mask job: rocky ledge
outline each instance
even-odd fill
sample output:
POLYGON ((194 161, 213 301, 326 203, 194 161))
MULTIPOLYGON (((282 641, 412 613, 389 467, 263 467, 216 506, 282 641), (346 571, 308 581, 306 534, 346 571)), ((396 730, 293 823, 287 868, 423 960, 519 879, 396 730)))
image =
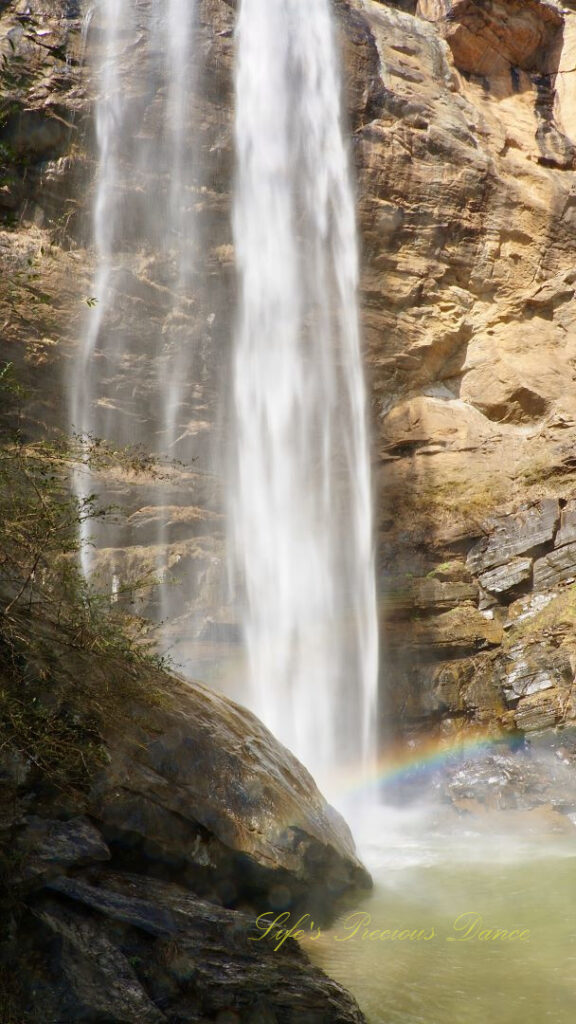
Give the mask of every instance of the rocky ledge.
POLYGON ((576 565, 576 497, 568 489, 563 497, 547 497, 509 513, 485 517, 465 531, 439 530, 435 564, 428 563, 421 549, 414 552, 412 563, 415 572, 396 577, 384 599, 387 621, 396 623, 390 654, 406 677, 410 671, 402 652, 402 640, 418 650, 416 662, 420 680, 426 681, 406 707, 410 717, 436 717, 444 720, 443 729, 457 728, 470 723, 523 734, 573 723, 576 717, 576 651, 574 640, 576 565))

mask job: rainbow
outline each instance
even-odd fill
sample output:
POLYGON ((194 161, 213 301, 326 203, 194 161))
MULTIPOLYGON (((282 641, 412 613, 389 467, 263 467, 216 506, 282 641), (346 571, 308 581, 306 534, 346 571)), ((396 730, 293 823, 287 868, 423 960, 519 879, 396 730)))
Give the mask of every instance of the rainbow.
POLYGON ((510 743, 512 738, 486 730, 474 729, 451 736, 433 736, 421 737, 411 742, 399 743, 388 749, 370 765, 354 765, 345 767, 331 774, 327 786, 333 798, 346 799, 383 788, 394 783, 424 777, 452 762, 467 756, 481 754, 510 743))

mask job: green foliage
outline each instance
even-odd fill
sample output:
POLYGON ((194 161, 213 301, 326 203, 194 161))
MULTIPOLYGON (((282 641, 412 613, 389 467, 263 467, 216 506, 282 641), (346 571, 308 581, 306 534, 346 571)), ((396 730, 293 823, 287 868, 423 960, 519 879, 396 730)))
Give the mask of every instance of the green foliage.
MULTIPOLYGON (((96 494, 75 498, 70 485, 71 475, 79 467, 90 470, 122 466, 134 472, 154 470, 150 457, 139 450, 115 449, 99 439, 60 436, 53 440, 32 441, 23 439, 13 426, 0 435, 0 750, 15 751, 44 778, 59 787, 84 787, 104 754, 97 726, 103 715, 132 697, 156 702, 159 698, 149 681, 165 663, 155 655, 148 638, 148 625, 127 613, 117 594, 100 592, 83 578, 78 567, 81 527, 88 521, 101 518, 110 512, 99 506, 96 494)), ((0 368, 0 399, 16 412, 23 391, 9 363, 0 368)), ((153 576, 123 586, 126 596, 158 582, 153 576)))
POLYGON ((17 649, 12 642, 9 649, 12 662, 10 678, 13 684, 15 677, 20 681, 21 696, 15 696, 14 685, 0 689, 0 715, 3 743, 18 751, 26 762, 36 769, 36 777, 51 781, 50 785, 60 789, 83 788, 89 783, 92 772, 106 760, 96 722, 90 723, 90 716, 83 720, 71 707, 52 706, 44 701, 40 692, 32 696, 23 671, 26 661, 17 657, 17 649))

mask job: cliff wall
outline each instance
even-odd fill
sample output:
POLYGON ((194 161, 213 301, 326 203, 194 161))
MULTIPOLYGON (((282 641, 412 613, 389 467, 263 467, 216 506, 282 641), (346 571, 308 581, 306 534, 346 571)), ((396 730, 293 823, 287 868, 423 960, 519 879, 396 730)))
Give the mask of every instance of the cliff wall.
MULTIPOLYGON (((447 731, 472 722, 523 730, 556 724, 574 716, 576 573, 576 390, 574 386, 576 270, 572 254, 576 225, 576 5, 549 0, 423 1, 335 0, 341 27, 362 247, 361 304, 373 433, 386 717, 415 727, 438 720, 447 731)), ((24 413, 29 430, 62 424, 68 366, 87 318, 94 259, 87 247, 94 153, 92 86, 84 66, 81 12, 74 3, 3 3, 0 20, 6 98, 3 102, 0 258, 2 262, 2 357, 14 361, 34 390, 24 413)), ((131 518, 116 542, 126 574, 140 572, 155 562, 150 546, 155 517, 165 516, 173 565, 197 580, 195 607, 184 609, 174 629, 183 651, 192 618, 197 637, 234 639, 235 624, 222 587, 224 560, 218 481, 210 471, 225 415, 220 404, 231 328, 234 293, 234 259, 229 224, 232 153, 231 120, 234 5, 223 0, 202 0, 200 34, 206 72, 191 115, 200 131, 207 186, 198 200, 205 221, 205 285, 191 319, 202 326, 202 373, 189 437, 200 462, 180 480, 195 515, 184 515, 184 499, 159 512, 135 480, 117 479, 110 492, 128 505, 131 518)), ((122 318, 162 328, 162 268, 143 258, 136 239, 126 239, 131 262, 123 293, 122 318)), ((151 380, 145 373, 135 381, 144 399, 151 380)), ((142 118, 154 126, 153 102, 142 118)), ((141 609, 154 615, 153 593, 141 609)))
POLYGON ((380 576, 390 698, 398 713, 415 720, 421 715, 486 722, 497 720, 510 728, 533 729, 572 716, 574 583, 570 526, 574 494, 575 391, 574 386, 574 123, 573 116, 575 12, 552 2, 445 3, 421 0, 412 14, 367 0, 356 6, 379 52, 375 117, 355 133, 364 253, 363 304, 368 367, 371 375, 380 516, 380 576))

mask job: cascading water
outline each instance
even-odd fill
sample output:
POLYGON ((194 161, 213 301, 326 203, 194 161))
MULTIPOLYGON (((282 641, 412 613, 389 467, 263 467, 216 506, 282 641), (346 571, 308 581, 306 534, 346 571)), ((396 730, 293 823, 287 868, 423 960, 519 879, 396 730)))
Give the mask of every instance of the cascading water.
MULTIPOLYGON (((73 429, 83 436, 103 437, 120 446, 143 443, 148 452, 186 459, 191 454, 181 442, 190 413, 196 357, 189 296, 196 263, 195 200, 199 170, 194 132, 190 130, 191 96, 195 82, 195 0, 173 0, 143 5, 135 1, 101 0, 89 11, 91 60, 96 88, 96 168, 92 212, 92 240, 95 257, 95 271, 83 337, 72 372, 70 417, 73 429), (140 293, 157 296, 154 316, 144 316, 136 309, 140 293)), ((123 542, 106 526, 84 525, 82 557, 85 576, 94 571, 96 548, 107 548, 107 575, 118 581, 123 569, 115 563, 115 549, 123 542)), ((166 514, 158 513, 151 547, 156 568, 161 577, 167 574, 166 514)), ((75 490, 80 500, 95 492, 105 502, 115 495, 81 466, 75 472, 75 490)), ((182 608, 182 595, 167 585, 159 587, 159 617, 174 615, 173 603, 182 608)), ((148 504, 166 507, 175 500, 168 472, 164 485, 150 489, 148 504)))
MULTIPOLYGON (((121 137, 124 118, 123 94, 115 48, 122 37, 124 5, 115 4, 113 0, 107 0, 103 10, 106 44, 98 81, 100 96, 96 111, 96 132, 98 147, 97 178, 93 211, 93 239, 97 261, 93 290, 101 298, 91 297, 88 301, 95 306, 87 324, 87 329, 73 368, 71 395, 71 421, 73 429, 83 436, 93 436, 98 433, 94 403, 95 372, 92 364, 105 317, 111 298, 111 276, 113 263, 115 208, 119 186, 119 163, 118 144, 121 137)), ((86 468, 77 467, 74 477, 74 486, 79 500, 85 500, 92 492, 92 481, 86 468)), ((84 575, 88 576, 91 566, 91 550, 88 544, 91 534, 87 520, 81 527, 81 556, 84 575)), ((94 13, 91 9, 85 24, 90 24, 94 13)))
MULTIPOLYGON (((240 286, 233 376, 235 451, 229 482, 229 537, 250 662, 244 699, 330 789, 332 770, 363 760, 369 783, 375 748, 377 645, 369 464, 356 303, 357 261, 353 197, 340 120, 340 82, 329 0, 240 0, 237 40, 237 173, 234 203, 234 236, 240 286)), ((198 126, 210 120, 196 95, 196 0, 97 0, 85 23, 98 94, 96 109, 97 144, 92 237, 96 263, 85 330, 71 381, 71 420, 76 430, 123 444, 142 441, 147 449, 190 461, 198 455, 197 421, 205 418, 207 363, 197 352, 214 313, 202 296, 197 198, 203 180, 198 158, 198 126)), ((357 839, 377 885, 352 918, 309 938, 309 955, 357 993, 371 1022, 430 1020, 430 1006, 445 1023, 492 1019, 573 1021, 573 907, 567 898, 573 878, 574 845, 569 816, 516 811, 509 778, 522 780, 523 764, 489 768, 489 799, 474 824, 474 800, 456 800, 452 793, 474 793, 474 772, 467 760, 443 780, 433 777, 420 805, 399 809, 363 805, 356 772, 346 781, 359 808, 357 839), (462 917, 475 922, 473 942, 462 947, 462 917), (502 775, 501 808, 494 812, 494 771, 502 775), (483 918, 489 932, 504 931, 506 942, 484 941, 483 918), (533 933, 534 943, 507 941, 520 931, 533 933), (383 983, 382 950, 388 962, 383 983)), ((136 505, 157 570, 171 569, 169 514, 191 511, 189 477, 167 472, 155 483, 137 484, 136 505)), ((563 746, 540 761, 529 743, 527 781, 519 786, 519 806, 530 805, 533 771, 542 783, 548 761, 554 768, 540 794, 549 800, 560 754, 567 776, 554 806, 572 807, 573 772, 563 746)), ((124 581, 126 538, 104 528, 84 532, 102 549, 114 601, 124 581)), ((195 590, 191 575, 183 588, 160 587, 160 614, 173 619, 195 590)), ((74 483, 79 498, 99 490, 107 501, 111 483, 78 470, 74 483)), ((230 247, 222 212, 218 238, 225 253, 230 247)), ((84 572, 90 575, 99 556, 84 554, 84 572)), ((225 160, 222 186, 216 206, 226 210, 225 160)), ((203 152, 218 150, 208 130, 203 152)), ((431 761, 425 743, 419 771, 431 761)), ((227 115, 219 141, 226 152, 227 115)), ((236 625, 231 616, 212 625, 236 625)), ((119 481, 126 494, 134 481, 119 481)))
POLYGON ((236 581, 243 607, 251 706, 279 738, 324 782, 332 768, 374 755, 378 648, 373 554, 371 490, 356 292, 358 268, 353 191, 341 123, 339 65, 328 0, 242 0, 237 29, 236 116, 237 170, 234 204, 234 234, 241 289, 234 361, 235 465, 230 484, 230 526, 236 581))
MULTIPOLYGON (((374 753, 377 661, 377 633, 372 545, 372 514, 363 381, 356 306, 357 258, 353 193, 341 123, 339 70, 329 0, 294 0, 243 0, 238 17, 236 138, 238 167, 234 203, 234 235, 241 285, 234 364, 235 458, 229 479, 229 537, 241 598, 249 665, 247 683, 234 691, 316 772, 374 753)), ((92 235, 96 264, 84 337, 74 364, 70 421, 76 431, 122 444, 143 443, 147 450, 189 461, 198 456, 198 439, 190 429, 195 401, 204 402, 198 341, 202 334, 202 247, 196 211, 202 186, 199 133, 203 115, 193 111, 199 70, 195 0, 169 0, 164 4, 98 0, 93 9, 88 42, 97 89, 96 118, 97 167, 94 186, 92 235), (153 315, 142 316, 139 295, 154 296, 153 315)), ((171 573, 169 523, 191 499, 176 472, 140 489, 138 500, 144 504, 148 560, 161 576, 171 573)), ((84 574, 104 564, 115 596, 125 578, 127 545, 134 544, 134 535, 101 525, 85 527, 84 574)), ((161 585, 156 616, 171 622, 193 601, 196 582, 190 575, 181 586, 161 585)), ((117 498, 109 483, 79 469, 74 484, 81 499, 96 491, 105 502, 117 498)))

